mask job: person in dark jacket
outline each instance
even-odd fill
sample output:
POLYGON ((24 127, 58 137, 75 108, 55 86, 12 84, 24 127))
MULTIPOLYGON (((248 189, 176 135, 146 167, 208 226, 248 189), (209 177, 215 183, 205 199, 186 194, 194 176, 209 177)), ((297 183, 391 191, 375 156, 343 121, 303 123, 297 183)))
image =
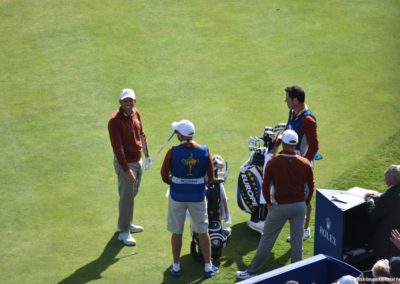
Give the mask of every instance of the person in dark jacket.
POLYGON ((392 165, 384 172, 384 178, 388 188, 382 195, 367 194, 366 196, 369 212, 369 220, 370 244, 374 250, 377 258, 383 258, 388 259, 393 256, 400 255, 400 249, 398 249, 390 239, 391 233, 394 230, 400 230, 400 165, 392 165))

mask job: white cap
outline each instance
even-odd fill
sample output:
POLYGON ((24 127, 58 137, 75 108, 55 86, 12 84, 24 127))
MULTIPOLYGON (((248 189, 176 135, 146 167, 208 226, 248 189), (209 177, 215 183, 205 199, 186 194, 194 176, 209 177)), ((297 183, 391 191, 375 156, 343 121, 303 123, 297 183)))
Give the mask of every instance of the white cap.
POLYGON ((282 142, 289 145, 294 146, 296 146, 298 142, 298 137, 297 133, 293 130, 285 130, 282 135, 282 142))
POLYGON ((174 122, 170 125, 173 129, 179 133, 184 136, 191 137, 193 136, 195 132, 195 128, 193 123, 191 121, 187 120, 180 120, 182 121, 174 122))
POLYGON ((136 99, 135 94, 135 92, 131 89, 126 88, 128 89, 123 89, 120 94, 120 100, 122 100, 126 98, 132 98, 134 100, 136 99))

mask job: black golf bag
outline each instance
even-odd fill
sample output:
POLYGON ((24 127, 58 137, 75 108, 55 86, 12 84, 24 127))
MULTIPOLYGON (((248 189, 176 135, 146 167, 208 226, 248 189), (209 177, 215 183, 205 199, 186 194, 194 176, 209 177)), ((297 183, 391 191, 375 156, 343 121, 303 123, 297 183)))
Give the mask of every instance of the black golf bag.
MULTIPOLYGON (((218 259, 222 254, 222 250, 228 243, 231 233, 231 229, 227 226, 230 222, 229 211, 227 205, 224 187, 224 182, 227 176, 227 163, 218 155, 213 156, 214 172, 215 181, 208 185, 206 190, 207 208, 209 223, 208 231, 211 239, 211 255, 214 260, 218 259)), ((203 261, 202 255, 199 243, 199 238, 197 233, 193 232, 192 233, 191 249, 190 249, 192 257, 199 261, 203 261)))

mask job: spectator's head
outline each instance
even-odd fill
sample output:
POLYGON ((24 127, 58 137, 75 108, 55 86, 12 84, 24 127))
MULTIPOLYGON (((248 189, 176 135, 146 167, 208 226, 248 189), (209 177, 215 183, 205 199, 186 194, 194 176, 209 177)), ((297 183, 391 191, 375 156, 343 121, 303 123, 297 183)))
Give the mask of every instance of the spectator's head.
POLYGON ((400 277, 400 257, 393 257, 389 260, 389 264, 391 276, 396 277, 400 277))
POLYGON ((377 261, 371 269, 373 278, 377 278, 372 282, 375 284, 380 284, 391 283, 390 277, 391 279, 392 277, 390 270, 389 261, 386 259, 382 259, 377 261))
POLYGON ((340 284, 358 284, 357 278, 356 278, 353 276, 349 275, 345 275, 338 279, 339 280, 335 283, 340 284))
POLYGON ((284 283, 286 284, 299 284, 299 282, 295 280, 289 280, 284 283))
POLYGON ((400 165, 392 165, 385 171, 384 175, 386 184, 389 186, 400 184, 400 165))

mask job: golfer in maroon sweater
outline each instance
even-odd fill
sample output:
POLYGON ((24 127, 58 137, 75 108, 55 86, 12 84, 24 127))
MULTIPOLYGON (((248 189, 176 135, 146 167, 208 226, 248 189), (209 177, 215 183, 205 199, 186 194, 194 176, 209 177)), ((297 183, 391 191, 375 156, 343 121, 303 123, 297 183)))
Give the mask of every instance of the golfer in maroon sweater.
POLYGON ((268 207, 268 213, 265 222, 263 233, 258 246, 255 257, 249 267, 244 271, 237 271, 237 277, 240 279, 246 279, 256 275, 262 267, 269 255, 278 236, 288 219, 290 224, 291 248, 291 261, 295 262, 302 259, 302 243, 304 220, 306 207, 310 202, 315 188, 313 171, 309 160, 296 154, 295 149, 298 142, 298 136, 294 130, 287 130, 282 134, 283 151, 277 156, 272 158, 268 163, 265 170, 262 190, 268 207), (306 191, 306 183, 308 186, 308 191, 306 191))

